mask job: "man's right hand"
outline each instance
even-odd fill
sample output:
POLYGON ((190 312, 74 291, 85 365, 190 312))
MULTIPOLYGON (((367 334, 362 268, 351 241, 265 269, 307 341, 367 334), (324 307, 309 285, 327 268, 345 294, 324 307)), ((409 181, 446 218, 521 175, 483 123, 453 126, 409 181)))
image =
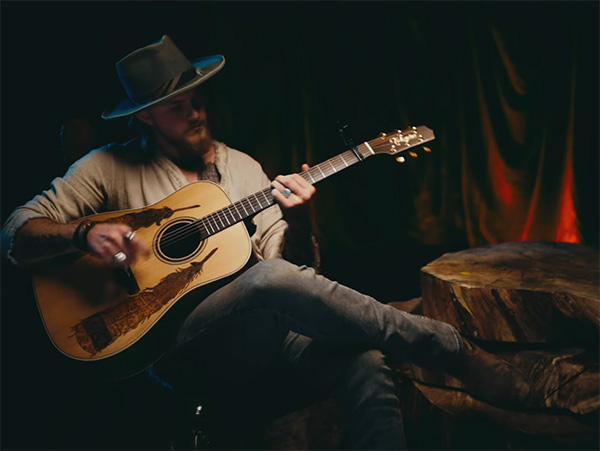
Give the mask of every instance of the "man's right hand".
MULTIPOLYGON (((25 265, 45 260, 52 257, 77 251, 73 241, 73 236, 78 224, 62 224, 46 218, 33 218, 20 227, 15 237, 11 252, 11 256, 18 262, 25 265)), ((127 239, 125 235, 132 231, 127 225, 112 223, 97 223, 89 231, 86 238, 87 245, 92 254, 109 264, 130 265, 142 255, 150 252, 149 247, 134 235, 132 239, 127 239), (120 251, 126 256, 122 261, 116 262, 115 257, 120 251)))
POLYGON ((143 255, 148 255, 150 251, 147 245, 140 240, 135 234, 130 227, 124 224, 108 223, 98 223, 87 233, 87 243, 90 250, 93 254, 107 263, 114 265, 122 265, 126 266, 130 265, 143 255), (119 260, 117 256, 125 255, 124 259, 119 260))

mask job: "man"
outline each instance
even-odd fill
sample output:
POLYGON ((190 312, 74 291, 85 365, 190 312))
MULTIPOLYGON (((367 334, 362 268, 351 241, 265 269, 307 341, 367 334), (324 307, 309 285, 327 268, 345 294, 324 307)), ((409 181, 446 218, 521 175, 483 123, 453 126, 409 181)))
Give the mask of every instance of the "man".
POLYGON ((200 302, 179 330, 171 351, 156 367, 179 387, 201 396, 225 397, 239 378, 257 387, 279 368, 286 368, 300 385, 287 387, 290 393, 300 387, 317 396, 335 395, 344 413, 346 446, 361 449, 399 449, 405 447, 401 414, 388 361, 409 361, 429 369, 447 371, 463 381, 472 394, 494 404, 523 405, 531 394, 528 382, 506 364, 463 340, 452 326, 400 311, 322 277, 310 267, 319 257, 311 227, 311 202, 316 190, 299 175, 277 176, 271 183, 257 162, 246 155, 212 139, 199 86, 222 68, 225 60, 218 56, 189 61, 166 35, 159 41, 135 51, 117 63, 117 70, 129 98, 102 116, 107 119, 130 116, 142 127, 141 137, 123 145, 115 144, 93 151, 75 163, 64 177, 54 180, 51 188, 18 209, 9 217, 2 231, 3 252, 15 263, 25 265, 66 253, 89 252, 109 265, 127 267, 152 252, 127 224, 83 221, 76 225, 71 222, 98 212, 141 208, 155 203, 191 182, 201 179, 217 182, 233 202, 269 186, 277 205, 252 217, 256 229, 251 239, 254 265, 200 302), (491 378, 501 380, 490 393, 485 382, 491 378))

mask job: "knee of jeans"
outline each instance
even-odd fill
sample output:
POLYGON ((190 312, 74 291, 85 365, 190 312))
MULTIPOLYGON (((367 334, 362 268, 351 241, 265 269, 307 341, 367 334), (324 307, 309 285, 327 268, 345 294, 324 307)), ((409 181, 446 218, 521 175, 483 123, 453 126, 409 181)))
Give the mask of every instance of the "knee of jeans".
POLYGON ((266 295, 286 292, 289 287, 290 283, 296 279, 295 273, 298 269, 296 266, 282 259, 268 259, 257 264, 246 273, 245 288, 259 299, 266 295))

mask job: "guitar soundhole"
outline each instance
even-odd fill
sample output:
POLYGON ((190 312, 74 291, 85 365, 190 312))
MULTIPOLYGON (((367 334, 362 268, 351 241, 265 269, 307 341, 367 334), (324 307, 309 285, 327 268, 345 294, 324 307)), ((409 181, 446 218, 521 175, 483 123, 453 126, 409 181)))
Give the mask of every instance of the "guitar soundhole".
POLYGON ((191 223, 195 222, 195 218, 180 217, 168 224, 159 231, 154 242, 154 249, 157 256, 162 260, 168 263, 177 264, 193 259, 203 249, 205 242, 203 240, 199 230, 191 223))

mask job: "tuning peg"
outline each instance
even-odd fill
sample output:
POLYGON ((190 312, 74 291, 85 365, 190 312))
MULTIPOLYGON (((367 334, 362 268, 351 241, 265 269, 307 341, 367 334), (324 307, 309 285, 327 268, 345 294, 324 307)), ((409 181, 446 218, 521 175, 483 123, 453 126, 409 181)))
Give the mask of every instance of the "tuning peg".
POLYGON ((380 139, 381 138, 385 138, 387 135, 386 133, 382 132, 379 134, 380 139))
POLYGON ((423 146, 423 150, 428 153, 432 152, 430 151, 432 150, 428 147, 423 146))
POLYGON ((412 151, 410 151, 408 152, 411 157, 416 158, 418 156, 416 152, 412 151))
POLYGON ((400 156, 396 158, 396 161, 399 163, 403 163, 405 162, 405 158, 402 156, 400 156))

